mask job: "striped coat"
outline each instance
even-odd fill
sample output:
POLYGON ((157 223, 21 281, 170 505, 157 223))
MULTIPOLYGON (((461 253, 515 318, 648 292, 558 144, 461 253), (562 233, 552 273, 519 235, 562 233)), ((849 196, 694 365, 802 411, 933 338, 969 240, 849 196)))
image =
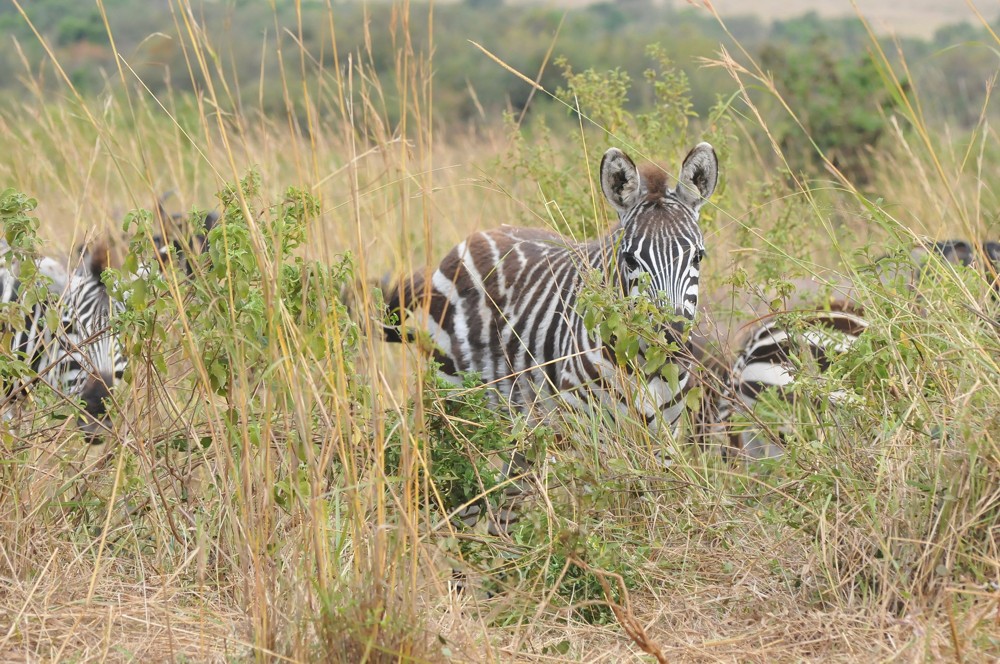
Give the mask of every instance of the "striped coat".
POLYGON ((660 307, 691 320, 697 310, 699 265, 705 251, 698 222, 698 211, 716 187, 718 164, 713 148, 704 142, 690 151, 682 166, 677 187, 670 188, 662 171, 649 165, 640 169, 622 152, 611 148, 601 161, 602 190, 620 219, 605 237, 588 242, 575 242, 548 230, 505 227, 473 234, 450 251, 435 270, 417 273, 401 281, 386 300, 394 325, 385 328, 388 341, 399 341, 427 333, 443 375, 455 379, 463 373, 475 372, 517 410, 541 418, 561 400, 577 407, 596 400, 620 412, 636 412, 650 425, 675 423, 681 411, 688 377, 685 362, 676 356, 679 380, 673 385, 659 373, 640 376, 617 365, 612 351, 585 326, 578 304, 586 270, 600 270, 607 284, 625 296, 639 295, 641 282, 649 280, 648 294, 660 307))
MULTIPOLYGON (((77 418, 88 437, 107 426, 106 401, 115 382, 121 380, 126 367, 126 359, 121 347, 108 329, 113 305, 101 278, 105 265, 106 251, 85 252, 79 267, 72 273, 65 272, 57 262, 47 258, 36 262, 43 273, 52 272, 54 291, 62 287, 57 298, 51 303, 37 303, 27 312, 24 324, 3 330, 9 334, 9 352, 22 360, 43 380, 67 397, 81 400, 85 406, 77 418), (56 309, 58 324, 54 330, 49 324, 51 307, 56 309)), ((9 303, 18 301, 20 294, 17 265, 0 268, 0 302, 9 303)), ((3 396, 18 398, 31 384, 15 380, 2 384, 3 396)))
MULTIPOLYGON (((852 287, 847 284, 833 285, 824 294, 818 284, 811 282, 797 282, 796 298, 788 303, 787 310, 801 313, 794 328, 765 311, 733 344, 737 351, 727 377, 727 384, 718 396, 715 411, 717 427, 729 430, 730 419, 739 412, 752 417, 759 398, 765 390, 777 390, 781 399, 791 401, 793 394, 790 389, 796 380, 794 357, 809 357, 822 373, 828 368, 832 357, 849 349, 868 326, 863 309, 852 287)), ((875 261, 879 278, 886 283, 902 279, 907 287, 916 289, 927 275, 927 261, 934 255, 948 264, 979 268, 976 249, 965 240, 947 240, 914 249, 903 263, 884 257, 875 261)), ((769 441, 756 427, 750 426, 739 433, 729 432, 729 448, 751 459, 775 457, 783 454, 782 441, 769 441)), ((1000 242, 984 242, 980 248, 987 261, 983 268, 984 276, 996 292, 1000 292, 1000 281, 996 278, 1000 265, 1000 242)), ((744 313, 754 312, 754 308, 744 303, 744 313)), ((716 331, 718 337, 726 337, 728 333, 716 331)))

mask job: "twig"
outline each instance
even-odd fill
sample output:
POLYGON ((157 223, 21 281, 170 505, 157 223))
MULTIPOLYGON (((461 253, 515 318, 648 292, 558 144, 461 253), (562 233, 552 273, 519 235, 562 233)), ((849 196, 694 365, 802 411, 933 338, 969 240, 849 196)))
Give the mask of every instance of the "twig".
POLYGON ((622 577, 616 573, 593 568, 574 556, 568 560, 596 577, 603 590, 609 606, 628 637, 644 652, 654 657, 659 664, 667 664, 668 660, 658 645, 650 639, 641 623, 635 617, 631 608, 628 592, 622 577), (624 604, 617 604, 613 598, 607 577, 615 578, 624 604))

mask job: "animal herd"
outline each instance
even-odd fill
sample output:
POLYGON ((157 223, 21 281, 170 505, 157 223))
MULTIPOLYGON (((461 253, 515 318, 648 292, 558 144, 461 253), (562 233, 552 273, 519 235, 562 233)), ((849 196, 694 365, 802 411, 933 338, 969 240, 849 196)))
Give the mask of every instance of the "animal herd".
MULTIPOLYGON (((735 331, 711 327, 712 317, 699 293, 699 276, 706 249, 698 214, 717 188, 719 165, 713 146, 702 142, 686 154, 674 185, 660 167, 637 164, 615 147, 606 152, 599 167, 601 189, 619 219, 602 238, 576 243, 550 231, 509 226, 474 233, 451 250, 435 269, 415 272, 399 280, 386 297, 383 332, 386 341, 401 342, 428 335, 442 375, 457 383, 469 372, 493 388, 494 398, 534 421, 543 421, 554 409, 602 409, 618 417, 635 418, 659 436, 675 435, 692 386, 711 374, 714 384, 698 409, 705 431, 723 425, 736 415, 752 412, 761 393, 770 387, 790 396, 795 376, 791 359, 795 346, 803 344, 819 363, 829 362, 831 352, 847 349, 867 328, 864 312, 847 285, 831 288, 824 307, 808 312, 806 334, 795 334, 776 317, 750 315, 758 321, 735 331), (622 363, 611 340, 590 329, 578 304, 589 274, 601 274, 604 286, 624 300, 647 298, 663 315, 652 323, 652 336, 640 340, 630 361, 622 363), (720 359, 718 348, 736 351, 720 359)), ((107 327, 116 306, 100 278, 106 263, 100 251, 82 252, 72 268, 48 258, 36 259, 37 271, 50 277, 53 298, 28 306, 23 325, 13 325, 5 318, 6 355, 22 360, 59 392, 80 405, 80 424, 91 437, 107 426, 112 389, 125 371, 125 355, 107 327)), ((916 249, 909 264, 914 280, 932 255, 954 265, 979 266, 996 285, 1000 243, 987 242, 979 246, 955 239, 916 249)), ((730 435, 727 450, 753 459, 781 454, 780 442, 752 430, 730 435)), ((6 306, 20 299, 19 265, 10 261, 9 246, 0 246, 0 301, 6 306)), ((32 381, 4 379, 5 416, 32 381)), ((200 253, 217 215, 208 216, 205 233, 188 239, 184 248, 200 253)), ((162 255, 182 255, 181 245, 155 238, 162 255)))

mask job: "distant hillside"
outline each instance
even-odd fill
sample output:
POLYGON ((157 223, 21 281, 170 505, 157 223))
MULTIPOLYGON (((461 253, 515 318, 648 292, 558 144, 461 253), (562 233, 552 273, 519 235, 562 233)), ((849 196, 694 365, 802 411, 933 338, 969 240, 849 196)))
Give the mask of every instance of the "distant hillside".
MULTIPOLYGON (((861 11, 879 33, 893 33, 903 36, 930 38, 938 28, 960 22, 979 23, 965 0, 857 0, 861 11)), ((825 18, 843 18, 857 15, 850 0, 711 0, 722 16, 755 16, 765 23, 797 17, 808 12, 815 12, 825 18)), ((505 0, 507 5, 545 5, 577 8, 595 4, 594 0, 505 0)), ((650 3, 631 2, 634 4, 652 4, 660 6, 672 6, 676 9, 702 5, 702 0, 651 0, 650 3)), ((981 2, 977 5, 986 18, 991 20, 997 17, 998 11, 995 2, 981 2)))
MULTIPOLYGON (((878 32, 892 32, 906 36, 931 37, 938 28, 964 21, 979 23, 964 0, 857 0, 860 10, 878 32)), ((762 21, 785 20, 812 11, 825 18, 852 16, 856 13, 849 0, 711 0, 722 16, 744 14, 758 16, 762 21)), ((997 7, 995 2, 982 2, 977 4, 988 20, 996 18, 997 7)), ((674 0, 675 7, 690 4, 681 0, 674 0)))
MULTIPOLYGON (((734 37, 751 57, 767 57, 771 70, 792 72, 805 59, 822 57, 851 66, 868 59, 871 45, 863 27, 852 16, 849 0, 712 0, 727 16, 725 33, 700 0, 614 0, 456 0, 435 4, 432 23, 426 2, 413 2, 406 22, 407 42, 417 55, 433 51, 435 118, 441 122, 498 122, 505 110, 521 113, 530 104, 532 113, 566 115, 564 107, 532 92, 532 88, 472 45, 474 41, 515 70, 540 79, 543 88, 557 94, 570 71, 617 70, 616 76, 633 81, 646 81, 650 66, 660 66, 647 54, 646 45, 657 44, 663 57, 684 74, 695 112, 705 114, 720 97, 731 98, 735 84, 723 70, 701 66, 734 37)), ((260 108, 266 114, 306 116, 301 100, 286 97, 282 83, 301 79, 299 58, 263 57, 281 45, 287 53, 305 52, 322 66, 307 75, 311 82, 329 84, 336 69, 349 61, 379 79, 385 96, 404 95, 397 84, 396 67, 402 17, 401 3, 335 0, 328 16, 327 1, 192 0, 196 20, 219 60, 204 70, 189 67, 190 37, 168 0, 103 0, 115 44, 113 49, 98 4, 76 0, 33 0, 22 5, 33 29, 11 3, 0 2, 0 104, 19 104, 26 89, 37 95, 64 89, 63 78, 50 63, 50 51, 77 91, 85 95, 102 94, 135 85, 154 94, 201 94, 210 78, 228 77, 239 103, 260 108), (116 52, 127 65, 121 78, 116 52), (37 29, 48 50, 38 42, 37 29)), ((997 64, 991 49, 953 50, 954 45, 990 39, 962 0, 858 0, 874 24, 899 34, 911 77, 922 84, 924 111, 967 125, 976 122, 997 64), (932 37, 910 37, 915 31, 932 37)), ((630 109, 655 105, 655 85, 635 85, 627 98, 630 109)), ((884 49, 896 58, 895 44, 884 49)))
MULTIPOLYGON (((978 26, 980 22, 968 5, 968 0, 856 0, 860 10, 878 34, 894 34, 905 37, 930 38, 940 28, 965 22, 978 26)), ((764 23, 793 19, 813 11, 823 18, 841 18, 857 16, 851 0, 709 0, 722 16, 752 16, 764 23)), ((600 4, 613 5, 625 11, 633 10, 638 15, 646 7, 682 9, 703 7, 706 0, 438 0, 438 4, 465 4, 483 7, 504 5, 578 9, 600 4)), ((1000 8, 994 0, 981 0, 975 3, 987 20, 1000 22, 1000 8)), ((324 1, 312 0, 318 6, 326 6, 324 1)), ((358 3, 363 0, 345 0, 358 3)), ((703 9, 706 16, 710 13, 703 9)))

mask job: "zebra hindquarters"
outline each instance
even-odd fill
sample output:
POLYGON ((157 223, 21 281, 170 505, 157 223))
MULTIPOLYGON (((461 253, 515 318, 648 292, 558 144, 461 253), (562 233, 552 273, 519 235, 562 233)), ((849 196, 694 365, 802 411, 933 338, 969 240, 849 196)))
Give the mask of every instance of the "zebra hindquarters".
POLYGON ((806 376, 821 377, 830 367, 836 356, 850 349, 867 326, 859 307, 849 303, 838 303, 826 311, 792 312, 788 315, 770 317, 751 329, 740 349, 730 372, 728 388, 718 401, 717 409, 719 425, 727 432, 731 451, 750 460, 774 458, 784 453, 797 421, 789 418, 803 405, 822 419, 826 404, 836 406, 837 393, 813 397, 804 401, 801 397, 804 391, 822 395, 822 390, 804 390, 816 386, 802 383, 806 376))

